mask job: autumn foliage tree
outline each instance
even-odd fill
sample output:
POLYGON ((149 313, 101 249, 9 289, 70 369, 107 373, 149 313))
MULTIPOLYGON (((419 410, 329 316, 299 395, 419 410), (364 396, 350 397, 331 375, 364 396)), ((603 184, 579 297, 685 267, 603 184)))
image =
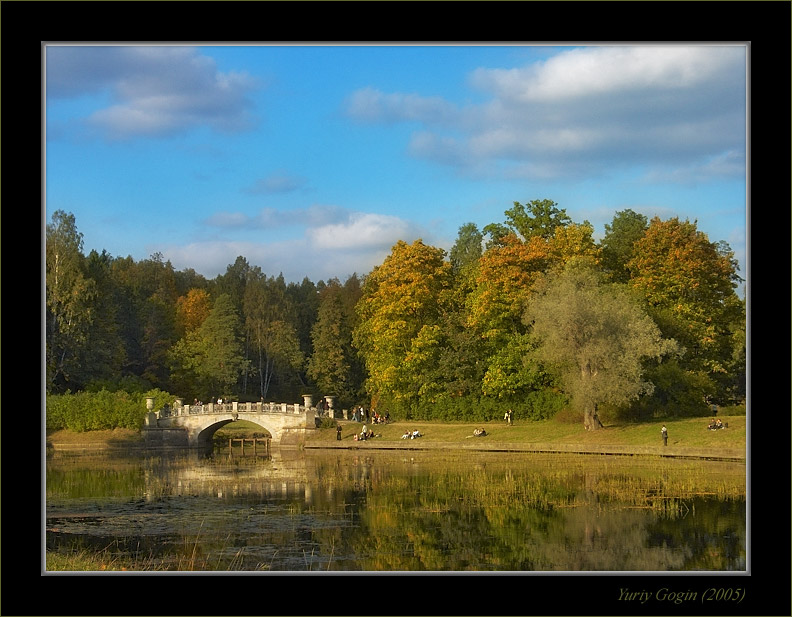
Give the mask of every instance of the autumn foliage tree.
POLYGON ((417 239, 412 245, 400 240, 381 265, 374 268, 364 283, 362 296, 356 308, 359 322, 353 334, 354 345, 362 355, 368 373, 367 390, 374 400, 384 397, 409 405, 420 391, 425 389, 429 381, 421 377, 434 363, 439 352, 439 323, 444 292, 448 290, 451 279, 451 267, 442 249, 426 245, 417 239))
POLYGON ((684 369, 712 382, 708 395, 717 398, 715 385, 719 378, 733 368, 732 361, 735 355, 735 343, 738 351, 745 325, 744 306, 734 291, 740 278, 736 271, 736 262, 731 251, 725 243, 711 243, 706 235, 697 229, 696 222, 684 221, 674 218, 664 221, 656 217, 650 223, 644 235, 635 242, 634 255, 627 265, 630 275, 629 285, 645 299, 651 314, 666 336, 675 338, 685 350, 680 363, 684 369))
POLYGON ((725 242, 712 242, 689 221, 648 219, 630 210, 618 212, 598 245, 590 222, 575 223, 553 200, 514 201, 502 221, 482 227, 466 222, 449 253, 420 241, 396 243, 383 263, 361 278, 287 284, 282 275, 271 277, 239 255, 223 274, 209 281, 190 269, 179 272, 159 253, 141 261, 94 251, 86 259, 74 216, 57 210, 46 230, 46 364, 48 393, 125 387, 140 393, 155 388, 188 398, 224 394, 246 399, 296 400, 300 393, 336 394, 342 404, 368 403, 402 417, 483 421, 503 417, 503 409, 514 408, 517 419, 548 417, 570 402, 587 413, 589 428, 597 424, 592 413, 600 403, 621 401, 615 412, 626 417, 706 413, 709 403, 728 404, 744 400, 746 387, 746 303, 734 292, 740 280, 733 253, 725 242), (648 316, 665 340, 677 340, 678 354, 660 356, 648 316), (588 331, 607 363, 578 338, 588 331), (576 358, 591 356, 587 366, 576 358))
POLYGON ((211 298, 207 291, 202 289, 192 288, 185 296, 181 296, 177 299, 176 308, 176 319, 177 325, 182 334, 194 330, 200 326, 208 316, 211 310, 211 298))
POLYGON ((224 294, 217 298, 208 316, 198 328, 189 332, 173 346, 169 353, 172 369, 176 375, 180 377, 180 384, 201 397, 208 400, 216 395, 226 396, 231 393, 239 378, 247 369, 248 363, 243 353, 243 340, 241 319, 230 295, 224 294))

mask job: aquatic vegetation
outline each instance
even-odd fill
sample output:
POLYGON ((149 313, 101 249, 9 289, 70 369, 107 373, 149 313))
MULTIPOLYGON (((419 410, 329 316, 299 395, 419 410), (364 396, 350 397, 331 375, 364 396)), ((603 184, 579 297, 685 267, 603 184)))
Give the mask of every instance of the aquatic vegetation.
POLYGON ((272 457, 158 456, 102 464, 97 456, 84 465, 54 457, 48 464, 47 507, 47 563, 58 569, 69 555, 81 554, 85 567, 177 570, 411 571, 606 570, 738 570, 745 567, 745 467, 736 463, 639 457, 597 457, 576 455, 464 452, 344 452, 277 453, 272 457))

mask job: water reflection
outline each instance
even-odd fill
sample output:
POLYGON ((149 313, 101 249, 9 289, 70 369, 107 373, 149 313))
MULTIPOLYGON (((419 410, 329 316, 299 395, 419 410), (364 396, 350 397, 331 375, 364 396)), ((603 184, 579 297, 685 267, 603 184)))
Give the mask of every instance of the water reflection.
POLYGON ((74 547, 115 551, 133 557, 140 568, 181 569, 324 571, 606 571, 745 570, 745 466, 720 462, 556 455, 359 452, 310 453, 275 449, 270 457, 168 455, 133 458, 55 457, 47 463, 47 547, 56 551, 74 547))

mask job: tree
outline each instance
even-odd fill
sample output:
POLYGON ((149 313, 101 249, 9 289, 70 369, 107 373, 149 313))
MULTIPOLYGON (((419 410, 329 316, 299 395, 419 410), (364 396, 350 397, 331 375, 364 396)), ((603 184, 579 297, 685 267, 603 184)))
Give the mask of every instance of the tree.
POLYGON ((245 257, 238 256, 233 265, 228 265, 225 273, 216 277, 212 282, 212 292, 215 297, 225 294, 229 296, 238 310, 241 310, 246 285, 251 273, 251 267, 245 257))
POLYGON ((96 284, 86 273, 85 259, 82 253, 82 234, 77 231, 75 216, 58 209, 53 214, 51 223, 46 226, 46 363, 47 391, 64 390, 70 382, 80 385, 80 355, 89 340, 89 331, 94 319, 94 302, 96 298, 96 284))
POLYGON ((359 395, 362 382, 362 371, 352 346, 351 308, 345 303, 345 289, 337 279, 332 279, 322 291, 317 319, 312 328, 313 352, 308 364, 308 376, 315 381, 322 393, 336 395, 342 403, 353 404, 359 395))
POLYGON ((613 282, 627 282, 630 276, 626 266, 632 259, 634 255, 634 245, 644 234, 648 226, 646 216, 636 213, 630 209, 627 209, 616 213, 610 225, 605 224, 605 233, 600 243, 605 271, 610 272, 613 282))
POLYGON ((468 297, 468 315, 469 325, 481 333, 482 337, 489 340, 498 347, 505 343, 505 337, 523 332, 522 317, 533 284, 550 263, 549 246, 543 238, 535 237, 524 243, 514 234, 510 234, 502 238, 501 244, 488 249, 480 259, 475 288, 468 297))
POLYGON ((369 375, 366 389, 374 397, 387 396, 410 405, 422 385, 415 382, 423 378, 414 372, 431 355, 430 350, 436 350, 436 327, 442 314, 442 293, 450 288, 451 266, 444 258, 446 253, 441 249, 425 245, 419 238, 411 246, 401 240, 394 246, 390 254, 381 265, 375 267, 364 283, 363 294, 356 308, 359 322, 353 333, 353 343, 362 355, 369 375))
POLYGON ((301 349, 297 331, 290 318, 293 313, 292 305, 287 296, 286 287, 283 277, 273 278, 258 273, 249 279, 244 291, 243 304, 246 335, 250 345, 258 380, 259 396, 267 398, 275 377, 279 375, 281 383, 286 381, 286 374, 300 369, 304 362, 304 355, 301 349))
POLYGON ((513 201, 513 207, 505 212, 506 224, 491 224, 484 227, 484 232, 490 235, 491 240, 488 247, 496 245, 506 236, 511 233, 517 234, 520 238, 526 241, 534 237, 549 239, 554 235, 557 228, 565 226, 572 222, 564 209, 559 209, 556 203, 551 200, 546 199, 542 200, 533 200, 525 204, 513 201))
POLYGON ((457 239, 450 251, 449 256, 453 272, 457 274, 467 267, 478 262, 482 254, 482 247, 483 235, 474 223, 467 223, 459 228, 457 239))
POLYGON ((245 359, 241 329, 241 322, 233 301, 226 293, 217 298, 209 315, 199 328, 188 333, 173 346, 169 355, 173 369, 180 379, 180 383, 191 384, 198 389, 203 398, 208 398, 218 394, 230 394, 240 377, 247 368, 249 362, 245 359))
POLYGON ((176 304, 176 320, 178 327, 182 334, 195 330, 203 323, 208 316, 211 310, 211 301, 208 292, 202 289, 191 288, 186 295, 178 297, 176 304))
POLYGON ((107 384, 117 384, 123 375, 123 368, 126 362, 125 348, 121 335, 119 315, 119 308, 115 300, 116 285, 112 277, 111 266, 113 259, 104 249, 101 254, 92 249, 85 261, 86 276, 93 281, 96 293, 94 304, 93 321, 88 331, 86 345, 80 352, 79 362, 86 381, 85 385, 93 387, 98 383, 107 384))
POLYGON ((676 349, 675 342, 662 339, 659 329, 641 308, 639 303, 624 287, 603 283, 601 274, 587 265, 573 260, 562 270, 547 276, 540 292, 531 301, 525 316, 539 342, 537 356, 558 374, 566 392, 583 415, 586 430, 595 430, 602 426, 597 414, 597 406, 602 403, 620 405, 652 391, 652 385, 643 379, 643 361, 650 358, 658 359, 676 349))
POLYGON ((686 349, 685 362, 690 369, 715 374, 724 372, 733 352, 735 341, 732 333, 740 330, 740 321, 744 322, 743 308, 735 293, 736 284, 741 280, 736 271, 736 262, 727 243, 711 243, 706 234, 697 230, 696 223, 675 218, 663 221, 655 217, 642 237, 635 243, 633 258, 626 264, 631 276, 629 283, 646 301, 650 308, 650 313, 667 336, 673 336, 686 349))
POLYGON ((320 289, 305 276, 300 284, 290 283, 286 289, 286 295, 293 309, 291 313, 293 326, 294 324, 300 344, 300 348, 306 357, 310 357, 312 353, 312 328, 317 319, 320 301, 319 299, 320 289))

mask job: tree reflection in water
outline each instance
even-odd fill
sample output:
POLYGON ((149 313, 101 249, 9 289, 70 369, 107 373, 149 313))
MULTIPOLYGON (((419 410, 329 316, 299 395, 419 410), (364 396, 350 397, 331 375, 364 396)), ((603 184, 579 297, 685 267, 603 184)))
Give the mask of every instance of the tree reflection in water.
POLYGON ((92 464, 51 460, 47 468, 47 543, 51 550, 67 550, 70 546, 107 547, 110 538, 120 551, 148 551, 147 557, 162 559, 161 568, 183 569, 186 548, 202 558, 188 569, 396 571, 595 571, 744 570, 746 561, 745 466, 740 464, 648 458, 488 453, 274 452, 272 458, 186 457, 149 457, 130 462, 92 464))

